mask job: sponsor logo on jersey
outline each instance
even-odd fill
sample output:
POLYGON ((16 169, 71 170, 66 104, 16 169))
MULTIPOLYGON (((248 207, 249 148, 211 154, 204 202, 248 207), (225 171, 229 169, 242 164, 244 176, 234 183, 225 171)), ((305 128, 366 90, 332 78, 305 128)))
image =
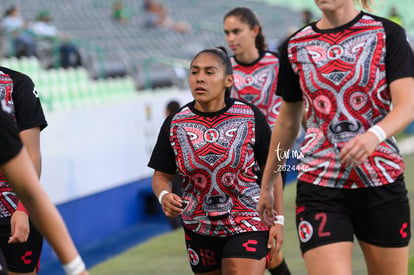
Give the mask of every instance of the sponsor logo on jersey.
POLYGON ((257 240, 248 240, 247 242, 243 243, 243 247, 245 247, 246 251, 249 252, 256 252, 256 250, 257 250, 255 246, 258 244, 257 240))

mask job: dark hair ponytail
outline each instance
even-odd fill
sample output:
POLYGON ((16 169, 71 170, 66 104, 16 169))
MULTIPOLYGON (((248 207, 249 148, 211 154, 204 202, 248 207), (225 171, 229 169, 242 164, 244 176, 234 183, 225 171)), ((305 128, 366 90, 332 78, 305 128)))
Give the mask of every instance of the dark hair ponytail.
MULTIPOLYGON (((224 66, 226 75, 232 75, 233 73, 233 68, 225 47, 219 46, 215 48, 213 48, 205 49, 199 52, 193 57, 192 61, 197 58, 200 54, 205 53, 207 53, 215 55, 221 62, 224 66)), ((225 97, 230 97, 231 93, 232 87, 226 87, 225 93, 225 97)))
POLYGON ((234 16, 239 18, 241 22, 243 22, 249 25, 250 29, 252 29, 256 26, 258 26, 259 30, 255 40, 255 44, 256 48, 260 51, 264 51, 268 49, 268 47, 265 41, 265 37, 262 30, 262 26, 258 17, 254 11, 247 7, 237 7, 227 12, 227 13, 224 17, 223 22, 227 17, 232 16, 234 16))

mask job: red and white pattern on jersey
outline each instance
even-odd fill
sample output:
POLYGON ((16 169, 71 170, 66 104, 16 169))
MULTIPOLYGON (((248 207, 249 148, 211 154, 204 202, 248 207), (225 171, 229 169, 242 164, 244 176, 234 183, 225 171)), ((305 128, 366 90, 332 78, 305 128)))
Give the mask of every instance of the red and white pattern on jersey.
POLYGON ((170 140, 176 156, 176 162, 179 174, 183 180, 183 192, 182 199, 188 202, 182 216, 185 227, 199 234, 210 236, 227 236, 237 233, 269 230, 259 220, 256 207, 260 192, 260 188, 257 182, 257 176, 255 172, 258 167, 254 157, 253 147, 255 143, 255 116, 250 107, 242 102, 236 101, 236 103, 221 115, 210 118, 195 114, 187 107, 175 115, 171 123, 170 134, 170 140))
POLYGON ((265 115, 269 125, 273 127, 275 121, 278 116, 281 102, 281 97, 277 96, 275 92, 276 91, 277 79, 279 68, 279 59, 271 53, 266 52, 261 59, 260 59, 254 64, 247 66, 238 64, 232 56, 231 60, 233 67, 234 82, 232 92, 232 97, 244 100, 257 106, 265 115))
POLYGON ((288 49, 288 56, 293 69, 299 78, 304 97, 308 129, 302 147, 303 157, 302 162, 307 166, 307 171, 299 171, 299 180, 323 186, 346 188, 357 188, 371 186, 377 186, 393 182, 404 170, 405 166, 396 146, 395 139, 391 138, 380 144, 374 153, 361 165, 355 168, 341 166, 339 155, 340 148, 355 136, 364 133, 373 125, 382 120, 391 109, 391 100, 385 72, 386 38, 382 23, 365 14, 357 23, 346 29, 341 31, 325 33, 316 33, 311 26, 306 27, 290 39, 288 49))
MULTIPOLYGON (((13 190, 9 185, 6 180, 0 172, 0 190, 1 194, 0 199, 0 219, 11 216, 17 206, 18 200, 13 190)), ((7 107, 11 109, 11 113, 12 113, 14 117, 14 106, 12 97, 13 87, 13 82, 9 75, 0 73, 0 100, 2 104, 6 103, 7 107)))

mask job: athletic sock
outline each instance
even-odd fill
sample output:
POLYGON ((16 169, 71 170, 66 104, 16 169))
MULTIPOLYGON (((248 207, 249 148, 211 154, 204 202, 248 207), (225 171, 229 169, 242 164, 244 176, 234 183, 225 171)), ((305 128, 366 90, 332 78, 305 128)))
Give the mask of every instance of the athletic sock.
POLYGON ((278 266, 273 269, 268 269, 271 274, 274 275, 291 275, 291 274, 286 263, 284 259, 283 260, 278 266))

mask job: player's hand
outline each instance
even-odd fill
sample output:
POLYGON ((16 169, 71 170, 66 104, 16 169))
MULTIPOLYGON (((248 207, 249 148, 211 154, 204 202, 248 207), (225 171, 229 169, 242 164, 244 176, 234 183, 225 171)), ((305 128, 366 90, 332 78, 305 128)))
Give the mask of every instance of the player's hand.
POLYGON ((273 189, 271 190, 263 188, 262 188, 260 192, 260 197, 256 209, 263 224, 264 224, 270 228, 273 226, 274 222, 273 206, 274 202, 273 189))
POLYGON ((172 218, 182 214, 183 210, 184 204, 180 196, 177 195, 173 193, 169 193, 165 195, 164 195, 161 202, 162 208, 164 213, 167 217, 172 218))
POLYGON ((340 154, 341 162, 344 166, 349 167, 354 167, 358 166, 366 160, 375 150, 379 144, 377 137, 371 132, 367 132, 362 134, 358 135, 353 138, 341 149, 340 154))
POLYGON ((269 255, 271 259, 278 254, 281 250, 282 245, 284 240, 283 237, 283 226, 280 224, 275 224, 275 225, 271 227, 269 231, 268 246, 271 250, 269 255))
POLYGON ((11 229, 11 235, 8 242, 9 244, 14 243, 18 243, 27 242, 30 231, 29 218, 27 214, 25 212, 16 210, 13 214, 12 214, 10 223, 11 229))

